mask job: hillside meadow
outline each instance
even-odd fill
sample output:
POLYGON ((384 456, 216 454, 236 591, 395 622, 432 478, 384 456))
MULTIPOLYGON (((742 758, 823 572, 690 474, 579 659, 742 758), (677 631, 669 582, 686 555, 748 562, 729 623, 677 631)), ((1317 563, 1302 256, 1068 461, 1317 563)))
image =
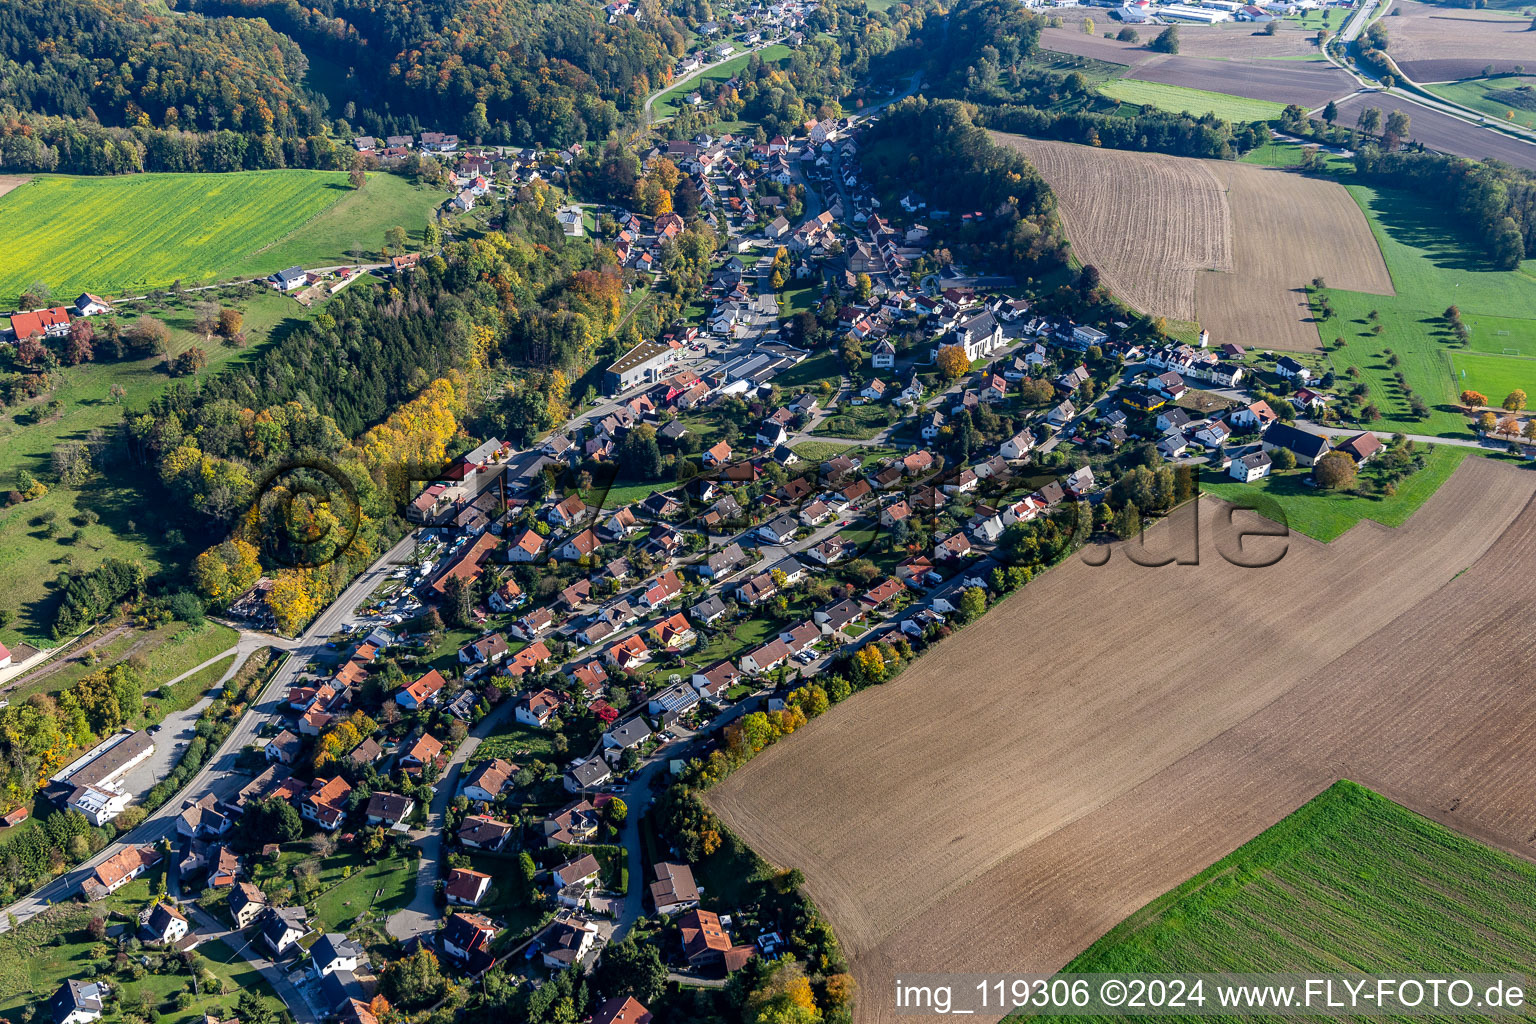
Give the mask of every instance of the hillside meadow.
POLYGON ((1495 404, 1517 386, 1536 394, 1536 311, 1536 261, 1527 261, 1516 271, 1489 270, 1478 245, 1461 233, 1452 218, 1406 193, 1354 184, 1347 186, 1366 215, 1392 279, 1396 295, 1376 295, 1329 288, 1326 294, 1335 314, 1316 325, 1332 366, 1342 381, 1351 366, 1358 369, 1383 417, 1369 425, 1374 429, 1446 436, 1469 436, 1468 422, 1456 405, 1460 391, 1468 388, 1486 393, 1495 404), (1470 351, 1459 347, 1443 314, 1454 304, 1471 330, 1470 351), (1394 378, 1398 371, 1431 409, 1426 419, 1412 419, 1408 400, 1394 378), (1339 337, 1346 341, 1343 350, 1333 347, 1339 337))
MULTIPOLYGON (((193 553, 174 532, 158 529, 155 509, 146 507, 132 476, 139 471, 115 431, 126 410, 143 410, 172 380, 154 356, 137 359, 107 360, 60 368, 61 387, 39 400, 0 410, 0 494, 16 487, 16 472, 24 469, 51 485, 55 479, 51 466, 53 448, 64 442, 84 440, 96 429, 110 437, 100 471, 78 488, 53 485, 44 497, 0 510, 0 563, 8 567, 6 588, 0 595, 0 609, 14 612, 14 621, 0 631, 0 642, 46 641, 53 621, 57 576, 71 566, 91 567, 106 558, 141 559, 151 571, 193 553), (125 389, 120 403, 110 393, 115 384, 125 389)), ((295 328, 316 312, 270 290, 260 290, 250 297, 216 299, 214 292, 203 296, 242 310, 249 343, 242 350, 193 334, 193 300, 171 300, 151 311, 171 328, 173 355, 195 345, 202 347, 209 361, 201 376, 250 360, 266 342, 295 328)))
POLYGON ((419 188, 394 175, 373 173, 362 190, 352 190, 343 172, 276 170, 215 174, 148 174, 103 178, 42 175, 0 196, 0 245, 8 256, 0 267, 0 306, 9 307, 21 291, 38 279, 49 285, 57 299, 70 300, 82 290, 100 294, 137 293, 179 281, 189 287, 237 276, 262 276, 295 263, 312 266, 377 258, 386 228, 399 223, 418 241, 429 212, 444 194, 419 188))

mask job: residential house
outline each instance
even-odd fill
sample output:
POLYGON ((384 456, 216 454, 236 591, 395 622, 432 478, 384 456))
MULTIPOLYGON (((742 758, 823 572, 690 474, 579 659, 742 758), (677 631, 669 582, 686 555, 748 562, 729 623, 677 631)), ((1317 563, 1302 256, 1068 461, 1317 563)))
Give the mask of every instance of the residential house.
POLYGON ((542 827, 548 847, 588 843, 596 837, 600 824, 600 813, 590 801, 582 799, 567 805, 543 820, 542 827))
POLYGON ((741 682, 741 674, 729 661, 721 661, 702 672, 695 672, 690 682, 700 694, 702 699, 716 703, 722 703, 725 693, 741 682))
POLYGON ((62 984, 49 1001, 48 1011, 53 1024, 84 1024, 101 1019, 103 1012, 103 988, 100 982, 69 979, 62 984))
POLYGON ((299 942, 310 931, 307 919, 307 911, 301 906, 296 907, 269 907, 262 921, 261 936, 271 950, 279 956, 283 956, 299 942))
POLYGON ((462 963, 468 963, 483 956, 489 958, 491 944, 494 939, 497 929, 489 919, 481 915, 456 912, 450 915, 445 925, 438 933, 438 945, 448 956, 462 963))
POLYGON ((636 717, 603 733, 603 745, 605 749, 621 750, 637 747, 652 736, 652 731, 643 719, 636 717))
POLYGON ((227 898, 228 906, 237 929, 244 930, 258 919, 267 906, 265 895, 258 887, 251 883, 239 882, 231 887, 227 898))
POLYGON ((442 742, 422 731, 406 748, 397 759, 397 766, 406 773, 414 775, 429 764, 439 763, 443 746, 442 742))
POLYGON ((541 689, 520 697, 515 706, 514 714, 517 722, 537 728, 545 728, 558 711, 560 702, 557 694, 548 689, 541 689))
POLYGON ((1272 462, 1271 456, 1266 451, 1257 451, 1237 459, 1232 460, 1228 472, 1232 478, 1245 483, 1251 482, 1266 476, 1271 472, 1272 462))
MULTIPOLYGON (((518 769, 516 765, 502 758, 494 758, 479 763, 467 778, 462 790, 463 794, 472 802, 489 803, 494 801, 507 791, 512 780, 518 769)), ((551 691, 541 690, 540 694, 546 694, 551 691)))
POLYGON ((413 798, 401 795, 380 791, 372 793, 366 806, 365 814, 368 824, 392 828, 406 821, 415 808, 416 803, 413 798))
POLYGON ((631 995, 613 997, 604 1001, 592 1016, 590 1024, 652 1024, 653 1015, 645 1006, 631 995))
POLYGON ((480 904, 488 892, 492 882, 491 875, 465 868, 453 868, 449 874, 444 889, 447 900, 450 904, 476 906, 480 904))
POLYGON ((396 696, 396 703, 409 710, 416 710, 435 703, 447 682, 437 670, 433 669, 401 689, 396 696))
POLYGON ((1337 446, 1336 450, 1341 451, 1348 455, 1359 465, 1365 465, 1383 449, 1383 445, 1379 438, 1372 432, 1363 432, 1337 446))
POLYGON ((140 916, 140 934, 146 942, 168 946, 175 944, 187 935, 189 928, 188 920, 174 905, 167 901, 161 901, 146 909, 140 916))
POLYGON ((596 924, 575 916, 570 916, 564 919, 558 918, 538 933, 534 940, 541 953, 541 959, 546 967, 556 970, 567 969, 581 962, 591 949, 595 941, 598 929, 596 924))
POLYGON ((366 953, 362 946, 341 933, 325 933, 310 947, 311 961, 310 969, 316 977, 324 977, 341 972, 355 973, 361 965, 366 963, 366 953))
POLYGON ((590 760, 574 766, 567 770, 562 779, 564 787, 568 792, 579 793, 605 784, 611 777, 611 771, 603 759, 594 757, 590 760))
POLYGON ((298 802, 301 817, 311 821, 325 831, 333 831, 341 825, 346 815, 346 803, 352 788, 340 775, 327 780, 316 778, 298 802))
POLYGON ((722 966, 728 974, 745 965, 755 952, 752 946, 737 946, 732 943, 716 913, 695 908, 682 913, 678 921, 684 956, 694 969, 722 966))
POLYGON ((1275 373, 1279 376, 1289 379, 1297 379, 1303 381, 1310 381, 1313 375, 1312 371, 1291 357, 1283 356, 1277 361, 1275 373))
POLYGON ((1263 434, 1262 445, 1264 450, 1271 453, 1280 448, 1289 449, 1294 455, 1299 466, 1312 466, 1325 454, 1332 449, 1326 438, 1283 423, 1277 423, 1270 426, 1263 434))
POLYGON ((700 895, 690 867, 684 863, 660 862, 653 865, 654 880, 649 885, 650 896, 657 912, 667 916, 697 907, 700 895))
POLYGON ((459 842, 466 847, 494 851, 500 851, 515 831, 511 825, 488 816, 476 814, 465 816, 456 835, 459 842))

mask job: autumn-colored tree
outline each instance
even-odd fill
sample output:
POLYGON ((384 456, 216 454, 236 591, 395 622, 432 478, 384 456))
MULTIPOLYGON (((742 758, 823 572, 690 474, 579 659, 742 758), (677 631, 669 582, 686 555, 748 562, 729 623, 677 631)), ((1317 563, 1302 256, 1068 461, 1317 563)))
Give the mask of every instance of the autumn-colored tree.
POLYGON ((36 366, 42 363, 47 359, 48 351, 41 337, 35 333, 18 341, 16 355, 17 361, 26 366, 36 366))
POLYGON ((65 362, 72 366, 91 361, 94 355, 93 344, 95 335, 93 327, 88 320, 82 318, 74 321, 70 326, 69 334, 65 344, 65 362))
POLYGON ((218 314, 218 331, 221 336, 227 339, 235 339, 243 330, 243 313, 237 308, 222 308, 218 314))
POLYGON ((349 183, 353 189, 361 189, 366 181, 366 159, 362 153, 358 153, 353 156, 351 166, 349 170, 349 183))
POLYGON ((228 602, 255 584, 260 577, 261 568, 256 547, 241 539, 233 538, 207 549, 195 559, 193 569, 198 588, 203 595, 216 602, 228 602))
POLYGON ((936 359, 939 369, 947 380, 952 381, 957 380, 969 371, 971 363, 962 345, 946 345, 939 348, 936 359))
POLYGON ((318 610, 318 605, 310 590, 310 582, 305 572, 297 569, 284 569, 277 573, 267 599, 279 632, 292 636, 296 636, 318 610))
POLYGON ((1491 433, 1497 429, 1497 418, 1493 412, 1486 412, 1481 415, 1478 421, 1479 430, 1485 433, 1491 433))
POLYGON ((1314 467, 1313 472, 1314 479, 1320 487, 1336 491, 1349 490, 1356 485, 1358 471, 1354 459, 1344 452, 1332 451, 1320 458, 1314 467))
POLYGON ((219 322, 219 308, 217 303, 209 301, 195 303, 194 310, 194 331, 204 337, 205 341, 210 340, 213 334, 218 330, 219 322))
POLYGON ((1504 409, 1513 412, 1519 411, 1525 407, 1527 399, 1527 394, 1525 390, 1521 389, 1515 389, 1507 395, 1502 404, 1504 409))
POLYGON ((1512 436, 1517 436, 1520 431, 1520 425, 1518 419, 1513 416, 1506 416, 1500 420, 1498 429, 1500 433, 1512 436))
POLYGON ((1460 403, 1469 410, 1488 405, 1488 398, 1483 394, 1475 390, 1467 389, 1460 393, 1460 403))

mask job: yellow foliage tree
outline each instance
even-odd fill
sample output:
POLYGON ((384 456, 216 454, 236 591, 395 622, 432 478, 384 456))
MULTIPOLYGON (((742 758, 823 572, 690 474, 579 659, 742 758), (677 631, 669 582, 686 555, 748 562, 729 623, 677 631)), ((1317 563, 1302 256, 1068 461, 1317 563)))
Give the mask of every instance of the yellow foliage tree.
POLYGON ((280 571, 274 579, 272 588, 268 596, 269 606, 275 619, 279 632, 292 636, 298 634, 302 628, 318 612, 318 605, 312 594, 310 577, 306 571, 295 569, 286 569, 280 571))
POLYGON ((958 345, 941 346, 937 354, 937 362, 940 370, 949 381, 957 380, 970 370, 970 361, 963 347, 958 345))

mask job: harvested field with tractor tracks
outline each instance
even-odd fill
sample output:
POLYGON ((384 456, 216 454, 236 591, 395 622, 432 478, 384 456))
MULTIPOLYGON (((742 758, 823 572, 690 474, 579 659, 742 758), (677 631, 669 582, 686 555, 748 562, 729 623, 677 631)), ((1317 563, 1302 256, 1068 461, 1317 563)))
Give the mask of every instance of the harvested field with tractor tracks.
MULTIPOLYGON (((1077 558, 1056 568, 885 685, 863 693, 752 761, 707 796, 724 820, 770 862, 798 868, 851 956, 860 988, 858 1021, 893 1023, 892 978, 918 972, 1051 973, 1128 915, 1237 848, 1341 778, 1350 778, 1460 831, 1529 858, 1536 829, 1536 764, 1527 755, 1536 723, 1536 641, 1525 626, 1536 602, 1519 582, 1536 558, 1536 473, 1474 457, 1402 528, 1364 522, 1330 545, 1301 537, 1247 542, 1245 558, 1260 560, 1282 542, 1285 556, 1268 568, 1239 568, 1220 557, 1225 504, 1200 502, 1200 564, 1142 568, 1117 549, 1101 568, 1077 558), (1190 615, 1162 616, 1171 598, 1190 615)), ((1146 544, 1157 551, 1185 536, 1197 510, 1187 507, 1149 533, 1146 544)))
POLYGON ((1536 42, 1530 32, 1531 18, 1511 12, 1456 8, 1404 0, 1393 4, 1393 16, 1382 20, 1389 34, 1388 52, 1407 76, 1421 83, 1446 81, 1483 76, 1490 65, 1495 73, 1508 73, 1521 64, 1528 69, 1536 67, 1536 42))
POLYGON ((1206 325, 1215 341, 1295 351, 1315 350, 1319 340, 1301 288, 1320 275, 1333 287, 1376 294, 1393 294, 1391 280, 1363 213, 1342 186, 1278 168, 1095 148, 993 133, 994 141, 1017 149, 1036 165, 1057 194, 1059 210, 1078 261, 1098 267, 1105 285, 1139 311, 1206 325))
MULTIPOLYGON (((1400 110, 1410 116, 1408 141, 1416 141, 1431 149, 1476 160, 1491 157, 1528 170, 1536 170, 1536 145, 1419 105, 1397 96, 1373 91, 1358 93, 1338 102, 1339 124, 1355 126, 1362 110, 1369 107, 1379 108, 1385 114, 1400 110)), ((1536 45, 1536 34, 1532 34, 1533 45, 1536 45)))

